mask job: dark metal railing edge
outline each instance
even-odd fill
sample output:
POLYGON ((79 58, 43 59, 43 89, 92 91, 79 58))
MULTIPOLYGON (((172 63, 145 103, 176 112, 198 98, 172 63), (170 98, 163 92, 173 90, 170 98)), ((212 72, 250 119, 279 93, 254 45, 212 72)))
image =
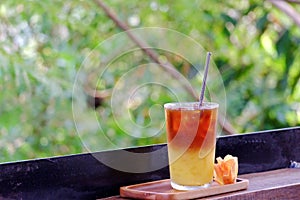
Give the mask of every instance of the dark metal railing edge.
MULTIPOLYGON (((39 197, 39 199, 53 199, 52 197, 62 198, 67 199, 74 196, 80 199, 92 199, 114 195, 118 194, 120 185, 121 186, 148 181, 169 178, 166 144, 160 144, 141 147, 132 147, 124 149, 87 153, 22 161, 0 164, 0 197, 4 198, 23 199, 34 199, 34 197, 39 197), (127 172, 109 167, 106 162, 110 164, 115 164, 114 160, 119 160, 121 164, 127 165, 127 167, 139 170, 143 168, 149 171, 142 173, 127 172), (136 153, 130 161, 123 158, 124 151, 136 153), (146 162, 140 165, 136 161, 138 153, 145 156, 146 162), (164 166, 153 171, 149 170, 160 165, 164 166), (151 152, 159 152, 159 154, 151 154, 151 152)), ((259 172, 288 167, 291 160, 300 161, 300 147, 298 144, 300 141, 300 127, 293 127, 284 129, 270 130, 230 136, 220 136, 217 141, 216 156, 224 156, 228 153, 238 157, 239 161, 239 174, 259 172)))

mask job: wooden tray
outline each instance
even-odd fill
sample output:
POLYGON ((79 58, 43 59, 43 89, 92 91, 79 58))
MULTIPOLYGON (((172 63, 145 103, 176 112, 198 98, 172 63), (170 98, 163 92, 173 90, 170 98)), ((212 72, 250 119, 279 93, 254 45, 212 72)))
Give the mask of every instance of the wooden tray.
POLYGON ((165 200, 164 199, 168 200, 171 199, 177 200, 182 199, 191 199, 205 197, 224 193, 241 190, 246 189, 250 182, 246 179, 242 179, 238 178, 236 183, 224 185, 220 185, 214 182, 207 188, 197 190, 183 191, 173 190, 170 184, 170 179, 161 180, 133 185, 121 187, 120 190, 120 197, 126 197, 140 199, 165 200))

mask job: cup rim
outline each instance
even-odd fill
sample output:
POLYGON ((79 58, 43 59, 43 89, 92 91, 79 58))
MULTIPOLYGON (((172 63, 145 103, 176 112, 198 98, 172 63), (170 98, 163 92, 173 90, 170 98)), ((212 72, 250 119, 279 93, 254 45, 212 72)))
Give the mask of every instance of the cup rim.
POLYGON ((219 104, 214 102, 203 102, 203 105, 201 106, 199 106, 199 102, 169 102, 164 104, 164 109, 173 110, 178 110, 180 107, 180 110, 202 110, 211 109, 215 109, 219 107, 219 104))

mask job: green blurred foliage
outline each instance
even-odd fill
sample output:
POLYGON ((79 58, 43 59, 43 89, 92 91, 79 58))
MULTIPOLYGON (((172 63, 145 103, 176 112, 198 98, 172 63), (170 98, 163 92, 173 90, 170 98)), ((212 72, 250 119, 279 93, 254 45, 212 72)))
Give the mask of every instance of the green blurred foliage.
MULTIPOLYGON (((53 0, 35 1, 3 0, 0 4, 0 126, 0 162, 57 155, 77 153, 86 151, 84 140, 92 150, 112 148, 101 141, 95 127, 89 124, 89 119, 94 117, 95 113, 93 108, 86 105, 81 105, 85 110, 81 119, 87 123, 82 136, 77 135, 72 113, 72 93, 74 80, 83 61, 100 42, 121 31, 93 1, 69 0, 53 0)), ((214 52, 214 60, 222 76, 227 96, 227 118, 240 133, 254 131, 295 126, 300 125, 300 30, 289 17, 275 8, 267 1, 250 0, 242 1, 206 1, 202 0, 186 1, 155 0, 147 1, 134 0, 130 1, 113 0, 106 2, 124 22, 128 23, 131 28, 146 27, 160 27, 172 29, 190 36, 207 50, 214 52)), ((109 106, 109 98, 96 110, 105 123, 101 130, 118 146, 144 145, 165 142, 163 133, 155 137, 147 137, 147 132, 144 139, 130 139, 113 119, 109 106)), ((151 121, 147 107, 158 102, 161 104, 173 100, 172 95, 150 87, 143 95, 147 99, 130 111, 134 121, 142 126, 147 126, 151 121)), ((120 70, 107 71, 103 80, 98 82, 97 90, 110 90, 127 69, 120 70)), ((191 66, 184 65, 182 61, 171 57, 172 62, 186 77, 192 70, 191 66)), ((161 111, 153 113, 160 121, 164 120, 161 111)), ((146 61, 139 60, 128 64, 133 66, 146 61)), ((299 6, 293 6, 299 12, 299 6)), ((112 51, 118 47, 112 46, 112 51)))

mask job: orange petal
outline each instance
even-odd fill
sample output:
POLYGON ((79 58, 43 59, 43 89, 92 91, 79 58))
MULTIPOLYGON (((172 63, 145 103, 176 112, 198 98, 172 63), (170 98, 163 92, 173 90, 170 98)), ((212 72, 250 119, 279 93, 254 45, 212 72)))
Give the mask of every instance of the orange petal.
POLYGON ((217 164, 214 165, 214 180, 220 184, 228 184, 235 183, 236 181, 237 176, 238 172, 238 162, 237 157, 234 157, 230 155, 226 155, 223 159, 219 157, 215 160, 217 160, 217 164))

